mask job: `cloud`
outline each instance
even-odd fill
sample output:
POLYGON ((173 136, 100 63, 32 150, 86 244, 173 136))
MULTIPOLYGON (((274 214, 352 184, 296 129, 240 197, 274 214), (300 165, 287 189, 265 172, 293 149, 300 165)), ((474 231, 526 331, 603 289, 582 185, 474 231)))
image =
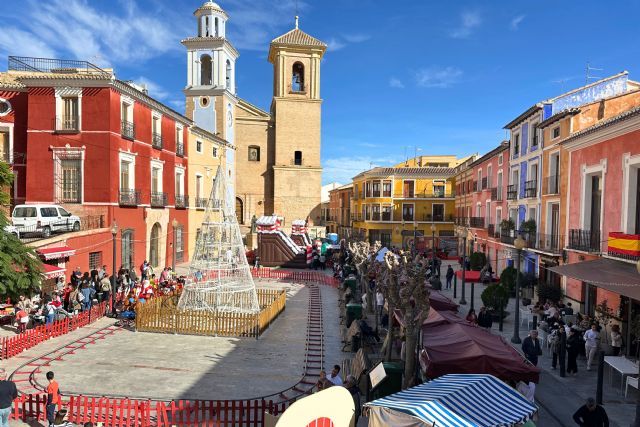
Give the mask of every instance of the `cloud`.
POLYGON ((155 82, 150 80, 145 77, 141 76, 133 81, 138 84, 146 87, 150 96, 156 99, 161 100, 165 100, 169 98, 171 94, 165 89, 161 86, 155 82))
POLYGON ((468 11, 462 13, 460 19, 461 19, 461 23, 459 27, 452 29, 449 33, 451 37, 461 39, 468 38, 473 32, 476 28, 480 26, 482 22, 482 18, 478 12, 472 12, 468 11))
POLYGON ((352 181, 352 178, 361 172, 377 166, 385 166, 399 163, 387 157, 380 158, 368 156, 361 156, 359 157, 349 156, 347 157, 340 157, 328 159, 323 163, 323 178, 332 182, 339 182, 348 183, 352 181))
POLYGON ((337 51, 343 49, 346 45, 347 44, 335 38, 332 38, 328 40, 327 45, 327 49, 330 51, 337 51))
POLYGON ((389 81, 389 85, 391 88, 404 89, 405 87, 404 83, 399 79, 394 77, 391 77, 389 81))
POLYGON ((360 43, 368 40, 372 37, 371 36, 367 34, 345 34, 347 35, 343 35, 343 37, 347 42, 352 43, 360 43))
POLYGON ((519 15, 515 17, 510 21, 510 29, 514 31, 518 30, 519 28, 520 23, 525 19, 525 15, 519 15))
POLYGON ((363 142, 358 144, 360 146, 368 148, 375 148, 380 147, 380 145, 373 143, 363 142))
POLYGON ((181 20, 178 15, 169 13, 156 14, 156 10, 139 11, 134 2, 121 3, 124 6, 109 12, 100 11, 86 0, 52 0, 45 2, 29 0, 26 12, 19 19, 24 31, 4 31, 4 35, 0 37, 0 46, 5 50, 11 49, 18 55, 30 55, 39 52, 49 57, 68 57, 92 61, 104 66, 133 60, 141 62, 181 48, 178 42, 183 35, 180 24, 181 20))
POLYGON ((418 86, 428 88, 447 88, 459 82, 463 74, 463 71, 456 67, 449 66, 444 68, 434 67, 425 68, 418 70, 415 74, 416 82, 418 86))
POLYGON ((28 32, 23 31, 14 27, 7 27, 0 31, 0 51, 9 55, 50 58, 55 56, 54 50, 49 47, 42 39, 28 32))

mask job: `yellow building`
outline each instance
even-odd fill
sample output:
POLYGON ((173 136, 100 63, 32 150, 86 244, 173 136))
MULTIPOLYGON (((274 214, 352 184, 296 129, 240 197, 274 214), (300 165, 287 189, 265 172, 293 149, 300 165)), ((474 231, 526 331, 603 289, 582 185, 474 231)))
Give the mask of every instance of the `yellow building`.
POLYGON ((361 173, 353 179, 353 193, 351 215, 354 236, 373 241, 379 240, 386 246, 411 247, 415 236, 418 249, 423 246, 431 247, 431 237, 434 230, 436 238, 441 237, 446 239, 436 239, 436 244, 441 247, 440 242, 454 237, 455 181, 455 166, 462 161, 452 156, 422 156, 392 167, 378 167, 361 173), (416 164, 426 165, 415 168, 416 164), (427 166, 435 163, 438 166, 427 166))
POLYGON ((190 195, 183 195, 184 201, 189 208, 189 216, 190 232, 188 238, 188 253, 193 256, 198 233, 204 218, 205 208, 213 187, 213 183, 218 167, 226 168, 226 152, 230 145, 221 138, 207 131, 196 126, 191 126, 189 130, 188 141, 188 186, 190 195), (188 202, 191 195, 191 204, 188 202))

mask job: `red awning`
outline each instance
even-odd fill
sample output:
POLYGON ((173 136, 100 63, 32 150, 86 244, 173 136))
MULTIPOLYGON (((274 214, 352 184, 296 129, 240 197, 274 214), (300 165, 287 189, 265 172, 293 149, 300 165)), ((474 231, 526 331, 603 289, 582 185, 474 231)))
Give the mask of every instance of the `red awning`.
POLYGON ((434 378, 447 374, 491 374, 503 380, 517 380, 538 382, 540 370, 525 360, 523 356, 510 345, 501 337, 469 323, 453 313, 445 311, 440 312, 432 308, 427 319, 422 326, 422 336, 423 348, 420 355, 420 361, 422 368, 428 377, 434 378))
POLYGON ((60 267, 47 264, 43 264, 45 278, 48 279, 56 278, 65 276, 65 269, 60 267))
MULTIPOLYGON (((465 282, 468 283, 479 283, 481 282, 480 277, 480 271, 471 271, 467 270, 466 272, 465 270, 465 282)), ((462 270, 459 270, 455 272, 455 274, 460 281, 462 278, 462 270)), ((499 281, 499 277, 495 275, 493 277, 493 282, 497 282, 499 281)))
POLYGON ((57 247, 43 248, 36 250, 38 254, 46 260, 50 260, 63 258, 75 255, 75 250, 66 246, 61 246, 57 247))
POLYGON ((452 311, 457 312, 458 308, 458 304, 448 298, 438 291, 432 290, 431 289, 429 298, 431 307, 436 310, 448 310, 452 311))

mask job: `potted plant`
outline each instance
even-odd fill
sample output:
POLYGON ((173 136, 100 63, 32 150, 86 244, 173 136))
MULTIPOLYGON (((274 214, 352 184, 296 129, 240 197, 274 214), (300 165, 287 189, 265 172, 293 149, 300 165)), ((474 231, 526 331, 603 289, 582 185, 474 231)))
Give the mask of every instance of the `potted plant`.
POLYGON ((505 286, 509 293, 510 297, 515 297, 516 277, 517 271, 514 267, 510 266, 503 270, 500 276, 500 283, 505 286))
POLYGON ((507 287, 500 283, 495 283, 486 287, 482 293, 481 296, 482 301, 488 312, 492 317, 494 321, 499 321, 501 314, 503 319, 510 313, 504 311, 508 303, 509 297, 509 292, 507 287))
POLYGON ((515 224, 513 220, 509 218, 510 219, 505 219, 501 221, 500 226, 501 230, 509 232, 515 229, 515 224))

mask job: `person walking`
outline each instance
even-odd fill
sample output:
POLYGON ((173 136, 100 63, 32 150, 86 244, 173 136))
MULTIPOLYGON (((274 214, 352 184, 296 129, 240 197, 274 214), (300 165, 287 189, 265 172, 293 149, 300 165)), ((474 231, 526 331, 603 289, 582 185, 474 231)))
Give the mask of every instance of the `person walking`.
POLYGON ((523 340, 522 345, 522 349, 525 356, 534 366, 537 366, 538 360, 538 356, 542 355, 542 348, 538 336, 538 332, 535 330, 531 330, 528 336, 523 340))
POLYGON ((55 414, 56 406, 60 405, 59 385, 54 379, 54 371, 50 371, 46 373, 46 377, 49 382, 47 389, 47 398, 46 411, 47 419, 49 423, 49 427, 53 427, 55 420, 55 414))
POLYGON ((347 375, 346 381, 344 385, 350 393, 354 402, 355 412, 354 414, 355 418, 355 425, 357 425, 359 418, 361 414, 361 397, 360 390, 358 386, 356 378, 352 375, 347 375))
POLYGON ((591 370, 591 365, 595 358, 599 348, 600 338, 600 334, 597 329, 597 324, 593 323, 590 330, 587 330, 584 335, 585 347, 585 352, 587 359, 587 371, 591 370))
POLYGON ((12 381, 8 381, 6 371, 2 368, 0 368, 0 427, 9 427, 8 419, 11 413, 13 400, 17 398, 18 394, 16 385, 12 381))
POLYGON ((581 341, 578 333, 575 329, 571 328, 568 335, 566 343, 567 357, 567 374, 576 376, 578 371, 577 362, 577 358, 580 351, 580 347, 581 341))
POLYGON ((557 366, 557 363, 559 359, 560 349, 561 349, 562 335, 566 333, 564 327, 556 327, 549 336, 549 340, 550 350, 552 354, 552 369, 555 370, 557 366))
POLYGON ((454 275, 454 273, 453 269, 451 265, 449 265, 447 269, 446 276, 446 289, 450 289, 454 275))
POLYGON ((82 311, 88 311, 91 307, 93 298, 96 292, 90 285, 88 282, 85 282, 82 287, 81 292, 82 296, 82 311))
POLYGON ((613 356, 619 356, 621 351, 623 340, 622 335, 620 331, 620 325, 614 324, 611 328, 611 344, 613 356))
POLYGON ((383 313, 384 303, 384 296, 380 290, 379 289, 376 293, 376 307, 378 314, 379 317, 381 317, 383 313))
POLYGON ((609 427, 609 420, 605 410, 602 406, 596 404, 595 398, 588 398, 586 404, 580 407, 573 415, 573 419, 580 427, 609 427))

